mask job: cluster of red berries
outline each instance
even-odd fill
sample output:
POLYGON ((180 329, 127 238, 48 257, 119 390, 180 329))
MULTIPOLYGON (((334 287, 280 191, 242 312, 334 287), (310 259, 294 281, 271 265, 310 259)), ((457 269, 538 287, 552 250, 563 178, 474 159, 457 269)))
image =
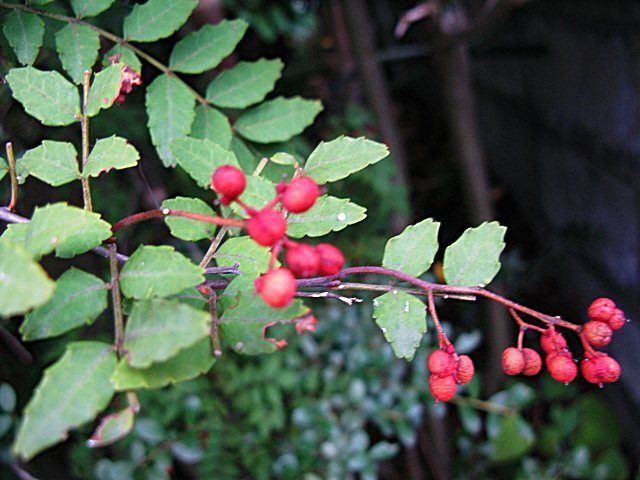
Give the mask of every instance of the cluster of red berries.
POLYGON ((471 358, 466 355, 457 355, 454 348, 451 344, 447 344, 438 349, 433 351, 429 356, 427 362, 427 366, 430 373, 429 380, 429 390, 436 400, 443 401, 448 401, 456 394, 456 385, 469 383, 473 377, 475 370, 471 358))
POLYGON ((225 165, 216 169, 212 176, 212 187, 221 195, 220 202, 226 206, 235 201, 243 208, 249 217, 246 223, 246 228, 249 235, 259 245, 271 248, 273 260, 277 257, 281 250, 285 250, 284 256, 287 267, 272 268, 255 280, 255 289, 269 306, 279 308, 288 306, 296 294, 296 278, 309 278, 317 276, 329 276, 337 274, 342 268, 345 260, 340 250, 331 244, 323 243, 315 246, 292 241, 286 238, 287 222, 284 212, 275 208, 279 203, 289 213, 304 213, 312 207, 320 195, 320 189, 317 183, 309 177, 303 175, 295 177, 288 183, 282 182, 277 185, 275 198, 259 211, 243 204, 239 198, 246 188, 245 174, 239 168, 229 165, 225 165))

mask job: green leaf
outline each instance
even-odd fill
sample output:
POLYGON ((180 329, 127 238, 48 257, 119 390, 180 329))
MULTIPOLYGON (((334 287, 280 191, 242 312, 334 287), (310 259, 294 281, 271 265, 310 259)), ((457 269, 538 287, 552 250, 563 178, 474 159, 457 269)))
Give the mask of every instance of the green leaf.
POLYGON ((532 446, 535 440, 535 435, 531 427, 523 418, 518 415, 505 415, 500 418, 500 425, 497 434, 490 439, 490 457, 493 462, 504 462, 518 458, 525 454, 532 446))
POLYGON ((179 165, 203 188, 209 188, 211 183, 211 176, 215 169, 223 165, 231 165, 239 167, 238 163, 233 152, 226 150, 219 145, 212 142, 206 139, 199 139, 186 137, 174 141, 169 148, 173 156, 179 165))
POLYGON ((389 150, 386 145, 363 138, 354 138, 342 136, 329 142, 321 142, 311 154, 306 163, 304 169, 306 174, 321 184, 345 178, 349 175, 381 160, 389 155, 389 150))
POLYGON ((426 306, 415 296, 402 292, 388 292, 374 300, 374 311, 373 316, 388 342, 390 343, 395 354, 399 358, 412 359, 416 350, 420 344, 423 334, 427 331, 426 316, 426 306))
POLYGON ((138 4, 134 6, 132 11, 124 20, 124 36, 128 41, 150 42, 167 37, 180 28, 186 21, 189 16, 198 3, 198 0, 150 0, 144 4, 138 4))
POLYGON ((165 75, 160 75, 147 87, 146 98, 146 108, 149 119, 148 124, 151 134, 152 142, 157 149, 159 155, 165 166, 174 166, 176 162, 168 146, 175 140, 184 137, 189 134, 195 115, 195 99, 185 84, 179 79, 165 75))
POLYGON ((8 173, 9 168, 4 158, 0 157, 0 180, 2 180, 8 173))
POLYGON ((235 130, 245 138, 260 143, 267 143, 285 141, 300 133, 307 127, 312 124, 315 118, 324 109, 319 101, 306 100, 299 97, 287 98, 279 97, 272 100, 264 102, 241 115, 235 123, 235 130))
POLYGON ((150 389, 157 388, 191 379, 208 372, 215 361, 211 351, 210 340, 207 336, 191 346, 180 350, 177 355, 164 362, 156 363, 145 369, 138 369, 130 367, 124 359, 120 361, 112 378, 113 383, 117 391, 124 391, 132 389, 146 388, 150 389))
MULTIPOLYGON (((172 235, 183 240, 190 241, 196 241, 207 238, 213 238, 216 230, 216 226, 195 220, 172 216, 166 216, 165 221, 170 230, 172 235)), ((181 210, 196 213, 210 215, 215 215, 213 209, 202 200, 197 198, 177 197, 176 198, 164 200, 161 207, 176 210, 181 210)))
POLYGON ((107 172, 114 168, 118 170, 136 166, 140 157, 136 149, 123 138, 114 136, 97 140, 89 156, 86 164, 83 169, 83 177, 97 177, 103 172, 107 172))
POLYGON ((229 238, 216 252, 214 257, 218 266, 223 267, 231 267, 236 263, 243 276, 251 277, 252 280, 262 273, 266 272, 269 262, 271 256, 268 248, 259 245, 247 236, 229 238))
POLYGON ((366 209, 346 199, 342 199, 330 196, 322 196, 317 200, 315 205, 308 211, 300 214, 293 214, 288 217, 288 223, 287 234, 292 237, 297 238, 305 236, 316 237, 324 235, 332 231, 339 231, 366 218, 366 209))
POLYGON ((115 0, 70 0, 74 12, 77 18, 80 18, 96 16, 108 9, 113 4, 115 0))
POLYGON ((56 33, 56 48, 60 56, 61 61, 64 68, 72 79, 77 84, 83 84, 85 70, 91 70, 97 59, 100 42, 99 34, 95 31, 84 25, 70 23, 56 33))
POLYGON ((240 292, 238 300, 236 304, 227 308, 221 318, 222 339, 237 352, 249 355, 274 352, 276 348, 274 343, 264 339, 264 330, 267 325, 274 322, 286 322, 298 317, 308 314, 310 310, 299 300, 294 300, 290 306, 280 309, 275 309, 266 305, 260 297, 251 292, 240 292))
POLYGON ((156 362, 163 362, 175 356, 179 351, 192 345, 208 335, 210 318, 208 313, 176 301, 160 299, 138 301, 134 305, 126 326, 124 346, 127 353, 126 357, 129 365, 135 368, 146 368, 156 362))
POLYGON ((244 35, 248 26, 244 20, 238 19, 234 20, 224 20, 215 25, 205 25, 200 30, 189 33, 175 45, 170 56, 169 65, 172 70, 177 72, 197 74, 215 68, 226 57, 231 54, 244 35))
POLYGON ((103 281, 95 276, 72 267, 58 278, 53 295, 47 303, 27 314, 20 328, 20 332, 24 340, 28 341, 57 336, 80 326, 92 324, 107 307, 107 293, 108 285, 103 281))
POLYGON ((55 284, 38 263, 34 262, 30 255, 22 246, 3 239, 0 243, 0 315, 7 317, 22 313, 46 303, 53 293, 55 288, 55 284))
POLYGON ((232 138, 232 130, 228 118, 215 108, 203 105, 196 106, 196 115, 192 127, 191 136, 200 139, 206 139, 218 144, 225 149, 229 150, 232 138))
POLYGON ((506 227, 500 226, 498 222, 486 222, 475 228, 469 228, 452 244, 448 246, 444 254, 443 271, 446 282, 450 284, 469 286, 488 285, 500 269, 499 257, 505 246, 503 239, 506 232, 506 227))
POLYGON ((169 246, 147 246, 143 245, 137 249, 125 264, 120 275, 122 292, 127 296, 139 299, 157 296, 166 296, 178 293, 185 289, 196 285, 204 281, 203 268, 197 266, 184 256, 169 246))
POLYGON ((29 65, 33 64, 37 57, 41 46, 42 46, 44 33, 44 22, 35 14, 14 10, 6 15, 3 26, 3 32, 9 43, 13 48, 19 62, 24 65, 29 65))
POLYGON ((66 142, 44 140, 41 145, 33 149, 27 151, 17 163, 17 170, 22 172, 21 177, 24 178, 25 173, 33 176, 55 187, 80 179, 80 174, 78 168, 77 153, 73 144, 66 142))
POLYGON ((46 448, 65 439, 69 431, 91 420, 107 406, 114 392, 110 379, 116 366, 116 355, 111 345, 98 342, 76 342, 68 345, 65 353, 55 364, 47 369, 33 396, 24 411, 23 421, 19 428, 13 449, 14 453, 27 460, 46 448))
POLYGON ((53 2, 55 0, 29 0, 27 3, 31 5, 35 5, 39 6, 46 5, 53 2))
MULTIPOLYGON (((246 188, 241 197, 244 203, 254 208, 259 209, 265 206, 268 202, 274 198, 276 192, 274 183, 262 177, 248 176, 246 188)), ((242 207, 240 207, 237 203, 233 203, 231 206, 232 211, 237 215, 247 219, 248 216, 242 207)))
POLYGON ((100 219, 100 215, 73 206, 69 206, 64 203, 58 203, 36 208, 25 234, 25 246, 34 256, 39 257, 47 254, 55 249, 58 257, 67 258, 86 252, 99 245, 112 234, 109 224, 100 219))
POLYGON ((241 62, 232 68, 224 71, 215 78, 208 86, 206 96, 214 105, 230 108, 243 108, 262 101, 268 93, 272 91, 277 81, 280 77, 284 65, 280 59, 268 60, 264 58, 254 62, 241 62))
POLYGON ((385 248, 382 266, 403 272, 415 277, 419 276, 426 272, 430 267, 438 250, 438 234, 440 223, 432 221, 434 219, 426 219, 414 225, 409 226, 399 235, 388 240, 385 248))
POLYGON ((32 67, 12 69, 6 78, 12 91, 12 96, 23 105, 26 112, 41 121, 45 126, 62 126, 74 123, 80 119, 80 99, 77 88, 56 71, 42 71, 32 67))
POLYGON ((118 56, 120 63, 127 65, 135 71, 141 74, 142 70, 142 64, 136 54, 124 46, 122 45, 116 44, 104 55, 103 60, 103 66, 109 66, 112 62, 112 56, 118 56))
POLYGON ((95 448, 104 447, 114 443, 128 435, 131 431, 134 425, 135 414, 132 407, 128 407, 118 412, 110 414, 101 419, 100 424, 86 444, 90 448, 95 448))
POLYGON ((86 114, 91 117, 97 115, 101 109, 106 109, 112 106, 118 97, 122 82, 122 71, 124 67, 124 63, 116 63, 105 68, 96 75, 91 85, 86 107, 86 114))

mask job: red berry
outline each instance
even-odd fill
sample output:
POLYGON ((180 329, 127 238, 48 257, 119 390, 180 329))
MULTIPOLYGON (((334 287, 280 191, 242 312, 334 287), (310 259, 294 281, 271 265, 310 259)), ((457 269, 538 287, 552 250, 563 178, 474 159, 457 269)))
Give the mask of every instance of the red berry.
POLYGON ((293 244, 292 246, 288 247, 285 256, 285 260, 288 267, 297 278, 310 278, 318 275, 320 261, 320 257, 313 246, 304 244, 293 244))
POLYGON ((525 362, 524 357, 522 351, 514 347, 509 347, 503 351, 501 363, 503 371, 508 375, 515 375, 520 373, 524 370, 525 362))
POLYGON ((587 382, 597 384, 608 383, 617 381, 621 372, 621 368, 617 361, 602 352, 596 352, 587 354, 581 363, 581 373, 587 382))
POLYGON ((604 382, 609 383, 614 382, 618 380, 621 373, 621 368, 618 362, 614 359, 608 356, 603 356, 600 361, 602 364, 602 377, 604 382))
POLYGON ((276 308, 281 308, 287 306, 292 300, 296 291, 296 282, 292 273, 286 268, 282 268, 273 269, 262 275, 255 280, 255 288, 267 305, 276 308))
POLYGON ((250 237, 259 244, 265 246, 272 246, 284 237, 287 227, 286 220, 281 212, 269 209, 256 212, 246 223, 246 227, 250 237))
POLYGON ((587 341, 592 345, 598 347, 603 347, 610 343, 611 339, 612 331, 609 325, 603 322, 595 320, 591 320, 584 325, 583 328, 582 333, 587 341))
POLYGON ((246 186, 246 179, 243 171, 238 168, 231 165, 223 165, 215 170, 212 176, 212 184, 215 191, 221 194, 227 203, 235 199, 242 194, 246 186))
POLYGON ((445 402, 453 398, 456 392, 456 383, 452 375, 443 377, 436 375, 431 375, 429 378, 429 390, 436 400, 445 402))
POLYGON ((593 357, 590 358, 586 357, 582 360, 580 368, 581 372, 584 379, 588 382, 594 384, 599 384, 604 383, 599 372, 597 358, 593 357))
POLYGON ((316 246, 316 251, 320 257, 319 271, 320 275, 328 276, 337 274, 343 267, 345 260, 341 251, 336 247, 327 243, 321 243, 316 246))
POLYGON ((308 176, 301 176, 293 179, 287 186, 282 195, 282 204, 290 213, 301 213, 310 209, 315 203, 320 194, 320 189, 316 182, 308 176))
POLYGON ((612 316, 616 307, 615 303, 611 299, 607 298, 598 298, 591 303, 588 309, 588 315, 591 320, 595 320, 605 322, 612 316))
POLYGON ((546 362, 547 368, 552 377, 556 380, 563 383, 568 383, 574 380, 577 374, 577 367, 570 354, 564 352, 562 353, 553 353, 547 356, 546 362))
POLYGON ((473 377, 475 371, 473 362, 471 358, 466 355, 460 355, 458 358, 458 363, 456 371, 455 376, 458 382, 463 385, 469 383, 473 377))
POLYGON ((614 311, 613 315, 609 318, 607 323, 612 330, 617 330, 621 328, 626 322, 625 314, 621 309, 617 308, 614 311))
POLYGON ((548 354, 552 353, 556 353, 561 351, 566 348, 567 344, 565 338, 561 333, 557 332, 552 328, 548 328, 542 335, 540 341, 542 350, 548 354))
POLYGON ((442 376, 450 376, 456 371, 456 364, 453 356, 440 349, 436 349, 428 357, 427 365, 429 370, 433 375, 442 376))
POLYGON ((540 355, 534 350, 530 348, 523 348, 522 352, 524 359, 524 367, 522 373, 527 376, 532 376, 538 374, 541 369, 542 365, 542 361, 540 355))

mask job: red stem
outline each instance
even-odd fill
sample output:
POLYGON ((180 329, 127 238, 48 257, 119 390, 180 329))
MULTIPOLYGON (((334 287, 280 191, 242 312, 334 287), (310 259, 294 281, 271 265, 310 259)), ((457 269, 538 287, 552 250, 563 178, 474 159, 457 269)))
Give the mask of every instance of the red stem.
POLYGON ((164 209, 157 209, 135 214, 125 218, 115 223, 111 228, 114 233, 127 226, 153 218, 159 217, 174 216, 192 219, 206 223, 223 226, 244 228, 245 223, 243 220, 226 218, 178 210, 164 209))

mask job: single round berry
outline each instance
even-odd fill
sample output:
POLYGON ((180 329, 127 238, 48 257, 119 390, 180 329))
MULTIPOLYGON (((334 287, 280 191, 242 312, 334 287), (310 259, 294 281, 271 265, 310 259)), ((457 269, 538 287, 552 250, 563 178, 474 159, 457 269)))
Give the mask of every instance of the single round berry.
POLYGON ((509 347, 504 350, 502 354, 501 365, 504 372, 508 375, 516 375, 522 372, 524 368, 525 364, 524 357, 522 351, 514 347, 509 347))
POLYGON ((242 194, 246 186, 246 178, 242 170, 231 165, 223 165, 215 170, 212 176, 212 184, 215 191, 222 195, 227 202, 234 200, 240 195, 242 194))
POLYGON ((625 314, 621 309, 617 308, 614 311, 613 315, 609 318, 607 322, 609 326, 612 330, 617 330, 621 328, 626 322, 625 314))
POLYGON ((604 382, 609 383, 617 381, 619 379, 621 372, 621 368, 618 362, 614 359, 606 355, 600 359, 602 372, 601 374, 604 382))
POLYGON ((474 365, 472 360, 469 356, 465 355, 460 355, 458 358, 458 363, 455 375, 456 379, 459 384, 466 384, 470 382, 474 375, 475 370, 474 365))
POLYGON ((611 299, 607 298, 598 298, 591 303, 588 309, 588 315, 591 320, 595 320, 605 322, 612 316, 616 307, 615 303, 611 299))
POLYGON ((552 377, 556 380, 563 383, 568 383, 574 380, 577 374, 577 367, 570 354, 562 352, 564 353, 553 353, 548 356, 546 360, 547 369, 552 377))
POLYGON ((549 354, 552 353, 556 353, 561 351, 567 347, 566 341, 563 335, 552 328, 546 330, 542 335, 540 341, 541 347, 543 351, 549 354))
POLYGON ((285 260, 288 267, 297 278, 310 278, 318 275, 320 263, 320 257, 314 247, 306 244, 295 244, 289 247, 288 246, 285 256, 285 260))
POLYGON ((295 295, 296 289, 296 281, 289 269, 281 267, 276 269, 271 270, 257 278, 254 285, 256 290, 260 295, 266 304, 275 308, 281 308, 289 305, 295 295))
POLYGON ((540 355, 534 350, 530 348, 524 348, 521 350, 524 358, 524 367, 522 373, 527 376, 532 376, 537 374, 540 372, 542 365, 542 361, 540 355))
POLYGON ((452 375, 442 377, 437 375, 431 375, 429 378, 429 390, 436 400, 445 402, 452 399, 456 392, 456 383, 452 375))
POLYGON ((316 251, 320 257, 319 270, 319 274, 325 276, 336 275, 342 268, 345 261, 343 254, 337 247, 327 243, 321 243, 316 246, 316 251))
POLYGON ((450 376, 455 372, 456 366, 454 356, 440 349, 436 349, 428 357, 427 365, 429 370, 433 375, 442 376, 450 376))
POLYGON ((282 213, 278 211, 268 209, 256 212, 247 222, 246 227, 250 237, 257 243, 264 246, 272 246, 284 237, 287 227, 286 221, 282 213))
POLYGON ((282 204, 290 213, 301 213, 310 209, 315 203, 320 194, 320 190, 318 185, 312 178, 305 176, 300 176, 293 179, 286 187, 282 196, 282 204))
POLYGON ((597 320, 591 320, 584 325, 583 328, 582 333, 587 341, 592 345, 598 347, 603 347, 610 343, 611 340, 612 330, 608 324, 597 320))

